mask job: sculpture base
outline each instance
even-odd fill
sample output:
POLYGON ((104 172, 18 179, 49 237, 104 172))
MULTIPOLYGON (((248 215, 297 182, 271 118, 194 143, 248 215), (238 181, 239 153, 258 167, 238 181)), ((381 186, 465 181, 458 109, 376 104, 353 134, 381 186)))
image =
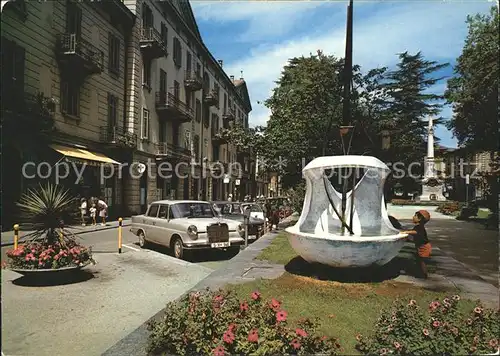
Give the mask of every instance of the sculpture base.
POLYGON ((391 236, 372 237, 346 236, 335 236, 335 238, 325 237, 317 237, 311 234, 303 233, 296 231, 293 227, 285 229, 289 234, 288 239, 293 249, 305 260, 310 263, 319 263, 333 267, 340 268, 350 268, 367 267, 375 265, 382 266, 386 264, 396 257, 404 245, 407 235, 403 234, 399 234, 391 236))
POLYGON ((422 193, 418 199, 419 201, 426 202, 430 202, 434 201, 438 202, 447 200, 443 193, 442 194, 444 185, 442 184, 437 184, 439 185, 431 186, 427 185, 423 185, 422 193))

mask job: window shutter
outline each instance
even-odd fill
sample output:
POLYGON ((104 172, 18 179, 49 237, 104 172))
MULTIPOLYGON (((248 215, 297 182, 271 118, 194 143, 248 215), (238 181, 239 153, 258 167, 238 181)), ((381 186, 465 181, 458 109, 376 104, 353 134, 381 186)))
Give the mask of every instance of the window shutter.
POLYGON ((81 37, 81 31, 82 15, 82 11, 80 7, 76 5, 75 4, 75 9, 76 27, 76 35, 77 39, 80 39, 81 37))
POLYGON ((62 113, 66 113, 68 112, 69 100, 69 89, 68 82, 64 81, 61 81, 61 99, 62 97, 61 104, 61 111, 62 113))
MULTIPOLYGON (((113 35, 110 31, 108 34, 108 70, 112 72, 114 68, 113 67, 113 56, 114 58, 113 51, 114 49, 113 44, 114 46, 113 39, 113 35)), ((109 104, 109 93, 108 95, 108 106, 109 104)))
POLYGON ((116 54, 116 59, 118 74, 120 73, 120 61, 121 45, 121 41, 117 36, 115 40, 116 42, 116 49, 115 56, 116 54))

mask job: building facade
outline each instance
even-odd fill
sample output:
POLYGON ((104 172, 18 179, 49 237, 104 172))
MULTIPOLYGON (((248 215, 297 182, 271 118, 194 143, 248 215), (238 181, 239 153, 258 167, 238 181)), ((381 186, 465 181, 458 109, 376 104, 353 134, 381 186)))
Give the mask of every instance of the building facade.
MULTIPOLYGON (((56 183, 66 185, 75 194, 84 197, 98 196, 107 201, 111 217, 142 213, 153 200, 165 198, 182 199, 226 199, 230 194, 242 196, 251 193, 252 161, 248 152, 240 152, 221 134, 221 130, 237 124, 248 127, 248 115, 252 109, 245 81, 226 74, 223 69, 223 62, 214 58, 203 42, 188 1, 110 0, 97 2, 69 0, 46 2, 12 0, 2 5, 2 134, 12 139, 2 146, 2 191, 4 195, 2 211, 15 213, 15 203, 26 188, 44 180, 32 172, 43 162, 47 162, 46 169, 54 171, 60 161, 70 164, 70 173, 56 183), (43 122, 32 105, 43 102, 47 122, 54 123, 44 137, 28 131, 43 122), (24 174, 22 169, 26 162, 34 162, 33 166, 24 174), (243 169, 237 170, 238 161, 243 169)), ((49 180, 54 180, 54 175, 46 175, 49 180)))
MULTIPOLYGON (((124 74, 126 49, 125 44, 133 26, 134 16, 121 1, 91 2, 62 1, 42 2, 15 0, 2 5, 2 116, 4 127, 27 133, 20 136, 17 143, 4 145, 2 155, 4 171, 2 186, 4 192, 9 192, 4 212, 14 203, 28 186, 40 183, 40 174, 36 175, 36 166, 45 161, 46 170, 53 169, 57 163, 64 161, 71 163, 68 175, 58 183, 67 185, 75 195, 101 197, 107 201, 112 215, 123 208, 121 181, 115 176, 101 180, 98 164, 106 163, 113 171, 119 162, 109 156, 119 156, 130 147, 126 143, 118 143, 114 130, 124 119, 126 81, 124 74), (29 116, 25 110, 37 101, 50 101, 50 115, 53 122, 48 142, 38 142, 35 130, 39 118, 32 109, 29 116), (32 120, 24 122, 22 127, 8 126, 19 119, 32 120), (22 173, 22 166, 27 162, 33 162, 28 171, 22 173), (83 171, 83 175, 78 175, 76 171, 83 171)), ((2 135, 9 138, 14 133, 3 130, 2 135)), ((134 137, 132 133, 125 137, 133 142, 134 137)))

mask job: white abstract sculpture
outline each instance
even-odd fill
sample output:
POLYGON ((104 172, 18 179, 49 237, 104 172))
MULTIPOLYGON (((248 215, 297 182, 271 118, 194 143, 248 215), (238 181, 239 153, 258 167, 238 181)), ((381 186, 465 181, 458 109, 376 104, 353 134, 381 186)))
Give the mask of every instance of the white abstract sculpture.
POLYGON ((335 267, 365 267, 373 265, 384 265, 394 258, 402 248, 407 235, 399 233, 391 224, 384 203, 383 188, 390 169, 383 163, 375 157, 346 155, 319 157, 310 162, 303 170, 303 174, 306 180, 306 191, 302 213, 296 225, 285 229, 289 234, 289 240, 293 248, 302 258, 311 263, 315 262, 335 267), (332 202, 337 212, 341 214, 342 194, 336 191, 325 174, 325 170, 340 168, 362 169, 364 174, 355 187, 347 193, 345 217, 344 221, 349 225, 351 218, 351 203, 354 198, 354 204, 352 210, 352 234, 346 229, 342 234, 342 223, 332 207, 332 202))

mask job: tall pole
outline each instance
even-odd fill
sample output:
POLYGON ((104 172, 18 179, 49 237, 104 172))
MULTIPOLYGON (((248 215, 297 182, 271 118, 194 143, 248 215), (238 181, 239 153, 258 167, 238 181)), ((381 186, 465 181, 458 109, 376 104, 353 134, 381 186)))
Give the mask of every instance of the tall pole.
MULTIPOLYGON (((346 42, 343 77, 344 81, 343 90, 343 126, 349 126, 351 121, 351 109, 350 105, 351 93, 352 67, 353 31, 353 0, 350 0, 347 11, 346 40, 346 42)), ((344 180, 342 195, 342 220, 345 221, 345 217, 347 196, 348 181, 345 177, 344 180)), ((342 234, 345 234, 345 226, 342 224, 342 234)))

